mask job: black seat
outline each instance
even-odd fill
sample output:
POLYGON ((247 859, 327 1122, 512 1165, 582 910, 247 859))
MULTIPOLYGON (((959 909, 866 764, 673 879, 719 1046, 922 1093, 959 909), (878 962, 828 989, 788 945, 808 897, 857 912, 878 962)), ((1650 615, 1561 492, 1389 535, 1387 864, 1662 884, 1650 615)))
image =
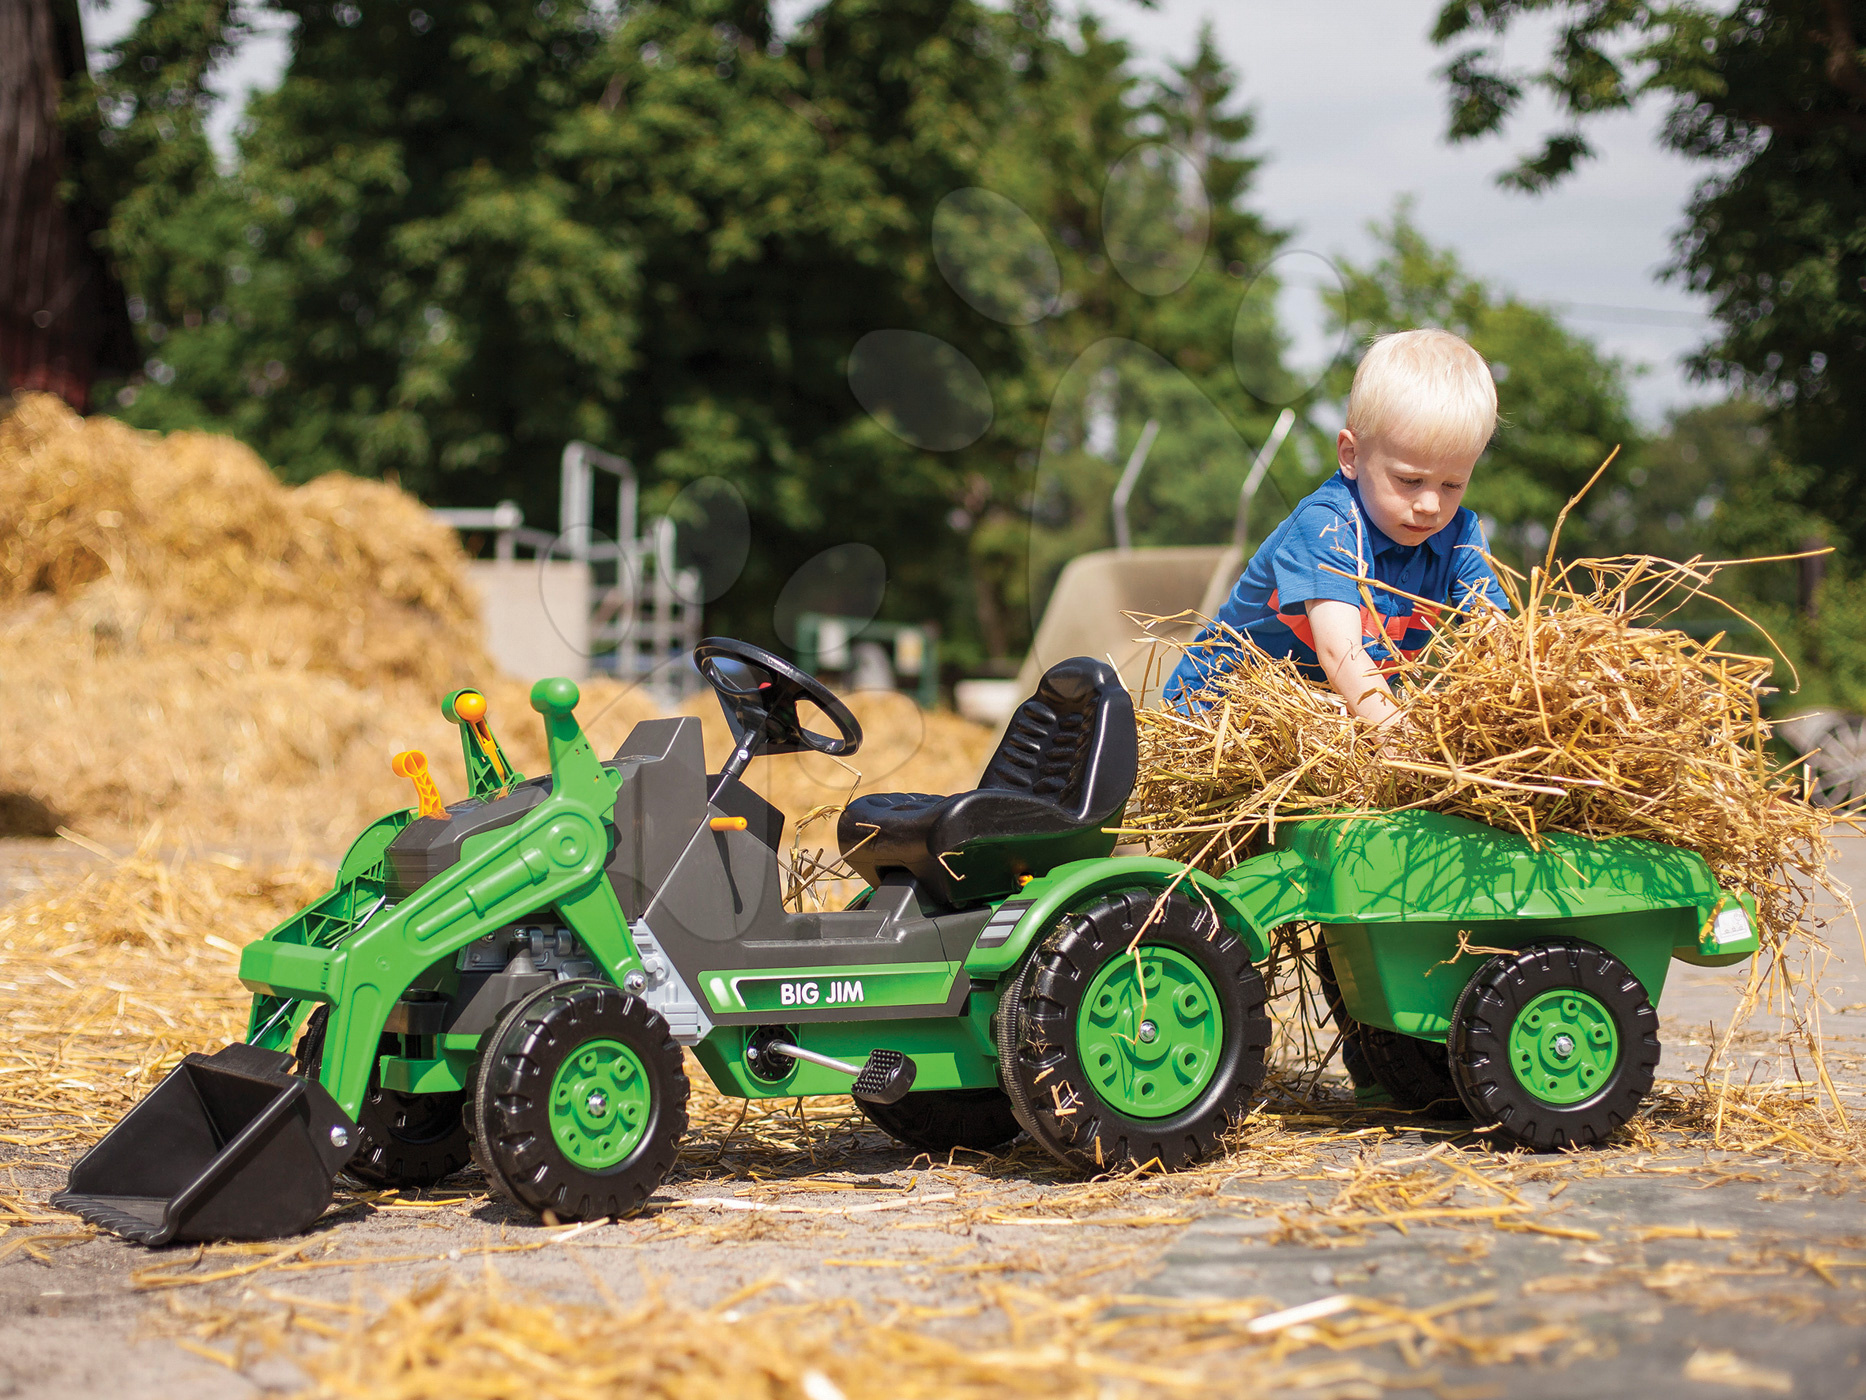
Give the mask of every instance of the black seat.
POLYGON ((907 870, 935 898, 948 905, 973 904, 1015 891, 1024 875, 1037 876, 1068 861, 1109 855, 1116 838, 1102 829, 1118 823, 1137 776, 1137 740, 1132 702, 1111 665, 1078 656, 1048 669, 1033 696, 1018 707, 976 790, 949 796, 907 793, 873 794, 852 801, 838 820, 838 841, 846 862, 873 887, 890 870, 907 870))

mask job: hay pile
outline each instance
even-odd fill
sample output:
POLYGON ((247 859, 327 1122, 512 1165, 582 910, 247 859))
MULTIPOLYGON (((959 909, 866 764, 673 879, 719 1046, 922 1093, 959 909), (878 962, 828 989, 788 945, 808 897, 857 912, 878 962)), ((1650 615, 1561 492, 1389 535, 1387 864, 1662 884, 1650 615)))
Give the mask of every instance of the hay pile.
MULTIPOLYGON (((289 489, 243 444, 202 433, 142 434, 108 418, 81 419, 52 396, 25 395, 0 423, 0 705, 0 834, 48 835, 60 822, 125 847, 161 822, 166 846, 227 846, 269 858, 334 857, 369 819, 411 801, 407 784, 389 772, 390 755, 407 747, 427 750, 446 801, 462 795, 456 731, 439 716, 445 691, 470 683, 487 691, 494 727, 522 770, 545 770, 544 733, 520 683, 500 676, 487 658, 458 540, 414 499, 394 487, 335 474, 289 489)), ((990 731, 890 694, 854 699, 869 740, 858 760, 861 792, 888 785, 947 792, 971 785, 989 749, 990 731)), ((847 799, 855 774, 813 755, 758 761, 749 781, 793 816, 847 799)), ((612 752, 635 724, 660 712, 642 691, 596 678, 584 683, 579 716, 599 751, 612 752)), ((729 750, 716 703, 706 694, 689 703, 706 720, 708 755, 716 765, 729 750)))
POLYGON ((1785 939, 1801 921, 1813 886, 1825 882, 1832 814, 1807 802, 1795 765, 1779 766, 1768 750, 1770 727, 1760 708, 1772 664, 1659 625, 1681 602, 1704 594, 1718 570, 1700 561, 1678 564, 1642 556, 1533 569, 1527 583, 1503 571, 1513 611, 1480 610, 1441 628, 1396 689, 1403 719, 1379 732, 1349 717, 1333 692, 1308 682, 1295 667, 1236 638, 1235 664, 1201 693, 1196 714, 1156 708, 1141 715, 1141 778, 1129 809, 1130 832, 1161 853, 1220 872, 1243 858, 1280 823, 1307 817, 1422 808, 1467 817, 1536 839, 1548 832, 1641 837, 1701 853, 1724 885, 1753 893, 1768 933, 1785 939))
POLYGON ((283 486, 253 451, 229 438, 189 432, 162 436, 137 432, 110 418, 81 419, 50 395, 24 395, 0 428, 0 603, 13 608, 34 598, 52 604, 95 656, 190 644, 239 670, 287 669, 334 676, 366 687, 406 679, 438 693, 463 674, 487 674, 476 607, 463 575, 458 542, 417 501, 394 487, 334 473, 296 489, 283 486))
MULTIPOLYGON (((446 795, 458 797, 457 736, 438 713, 440 695, 468 682, 487 689, 495 722, 522 767, 538 772, 544 763, 543 733, 519 683, 500 678, 486 655, 457 540, 411 497, 388 485, 335 474, 289 489, 243 444, 204 433, 142 434, 108 418, 81 419, 51 396, 25 395, 0 423, 0 709, 0 795, 26 795, 0 809, 21 814, 2 834, 43 834, 59 821, 124 846, 160 821, 168 844, 233 845, 248 853, 336 855, 368 819, 411 800, 388 766, 392 753, 412 746, 429 751, 446 795)), ((642 695, 599 681, 586 687, 585 715, 605 711, 592 736, 611 745, 657 709, 642 695)))

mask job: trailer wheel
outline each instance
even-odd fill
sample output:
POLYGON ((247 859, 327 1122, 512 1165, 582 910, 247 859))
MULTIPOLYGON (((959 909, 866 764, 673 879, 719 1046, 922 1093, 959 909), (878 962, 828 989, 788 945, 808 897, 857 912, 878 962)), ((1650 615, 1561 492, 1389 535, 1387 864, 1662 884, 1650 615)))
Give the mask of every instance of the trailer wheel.
POLYGON ((672 1039, 666 1021, 646 1003, 607 982, 590 979, 558 983, 541 988, 509 1009, 485 1042, 472 1096, 474 1152, 493 1186, 527 1209, 570 1221, 625 1216, 639 1209, 666 1178, 687 1125, 688 1086, 679 1045, 672 1039))
MULTIPOLYGON (((359 1143, 343 1173, 368 1187, 415 1188, 430 1186, 468 1165, 472 1157, 464 1113, 467 1095, 464 1091, 412 1094, 382 1088, 377 1070, 372 1070, 369 1086, 358 1113, 359 1143)), ((330 1007, 320 1004, 307 1020, 294 1054, 302 1076, 319 1078, 330 1007)), ((399 1038, 385 1034, 379 1044, 379 1054, 401 1054, 399 1038)))
POLYGON ((1157 891, 1119 892, 1063 919, 1018 975, 997 1018, 1001 1077, 1017 1118, 1034 1139, 1065 1164, 1090 1172, 1153 1164, 1169 1169, 1190 1165, 1218 1150, 1227 1129, 1250 1110, 1250 1098, 1263 1081, 1270 1034, 1263 983, 1242 942, 1221 925, 1211 910, 1176 893, 1166 896, 1156 919, 1157 891))
POLYGON ((1575 939, 1548 939, 1488 960, 1465 987, 1453 1012, 1450 1040, 1452 1073, 1464 1101, 1476 1119, 1496 1124, 1501 1135, 1540 1152, 1601 1143, 1636 1112, 1652 1083, 1660 1055, 1656 1015, 1640 982, 1623 962, 1597 946, 1575 939))
POLYGON ((1355 1021, 1348 1013, 1325 945, 1318 940, 1315 948, 1317 973, 1325 1003, 1342 1037, 1342 1062, 1357 1090, 1373 1083, 1386 1091, 1396 1108, 1459 1120, 1469 1116, 1450 1071, 1448 1049, 1439 1043, 1355 1021))
POLYGON ((1022 1129, 1008 1096, 999 1088, 983 1088, 910 1092, 899 1103, 884 1105, 857 1100, 858 1105, 871 1122, 907 1147, 941 1157, 961 1148, 983 1153, 994 1152, 1014 1140, 1022 1129))

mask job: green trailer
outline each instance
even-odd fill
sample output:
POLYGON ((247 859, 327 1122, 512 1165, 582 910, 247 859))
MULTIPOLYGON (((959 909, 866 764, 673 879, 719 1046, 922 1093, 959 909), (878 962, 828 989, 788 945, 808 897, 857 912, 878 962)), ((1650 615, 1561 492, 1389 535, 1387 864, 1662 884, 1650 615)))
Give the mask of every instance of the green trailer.
POLYGON ((1464 1110, 1502 1137, 1541 1151, 1600 1142, 1638 1109, 1659 1058, 1655 1010, 1671 960, 1724 966, 1757 951, 1754 909, 1692 854, 1647 842, 1552 836, 1540 844, 1457 818, 1417 812, 1302 822, 1224 876, 1111 852, 1138 765, 1132 702, 1110 666, 1082 657, 1054 666, 1015 715, 977 788, 967 793, 866 795, 841 813, 837 840, 867 887, 845 910, 800 913, 783 907, 779 850, 784 817, 741 780, 752 757, 810 750, 846 757, 862 739, 853 715, 816 679, 749 644, 711 638, 695 657, 725 710, 737 746, 718 773, 708 773, 695 718, 646 721, 605 761, 577 725, 575 683, 548 679, 531 691, 548 739, 550 773, 529 779, 511 769, 472 690, 448 695, 442 710, 460 729, 469 796, 385 815, 357 837, 326 894, 244 950, 240 977, 254 995, 247 1043, 189 1058, 76 1166, 58 1205, 143 1243, 284 1234, 317 1218, 339 1170, 370 1186, 422 1187, 476 1161, 495 1190, 529 1210, 573 1221, 637 1210, 670 1172, 687 1122, 687 1048, 722 1093, 751 1099, 849 1093, 876 1124, 918 1151, 998 1150, 1023 1132, 1079 1172, 1198 1162, 1255 1103, 1270 1038, 1262 971, 1275 929, 1300 921, 1320 926, 1324 983, 1358 1071, 1403 1105, 1464 1110))

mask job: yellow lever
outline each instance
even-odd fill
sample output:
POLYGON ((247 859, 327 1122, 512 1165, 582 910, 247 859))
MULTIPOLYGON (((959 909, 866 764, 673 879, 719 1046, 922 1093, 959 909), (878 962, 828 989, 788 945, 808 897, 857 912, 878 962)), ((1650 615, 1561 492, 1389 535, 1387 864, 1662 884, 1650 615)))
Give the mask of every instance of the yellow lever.
POLYGON ((715 832, 726 831, 743 831, 747 829, 748 823, 747 819, 741 816, 722 816, 709 819, 709 829, 715 832))
POLYGON ((396 754, 392 761, 392 769, 396 776, 409 779, 414 785, 418 802, 418 816, 422 818, 445 818, 447 813, 428 769, 428 761, 424 751, 411 750, 396 754))

